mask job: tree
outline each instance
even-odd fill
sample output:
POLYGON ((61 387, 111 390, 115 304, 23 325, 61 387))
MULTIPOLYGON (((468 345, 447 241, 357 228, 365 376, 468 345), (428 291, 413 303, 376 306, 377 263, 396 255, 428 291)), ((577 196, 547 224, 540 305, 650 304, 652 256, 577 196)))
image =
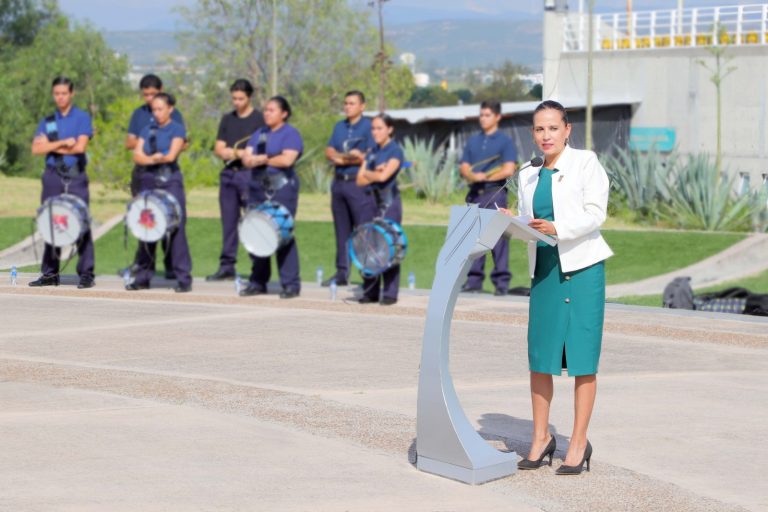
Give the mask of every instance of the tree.
POLYGON ((31 44, 39 30, 47 23, 59 15, 56 2, 52 0, 39 1, 35 0, 0 0, 0 54, 31 44))
POLYGON ((721 92, 723 80, 737 68, 734 66, 727 66, 728 62, 734 57, 726 55, 727 47, 717 44, 729 40, 729 36, 725 28, 721 26, 717 26, 715 31, 718 35, 715 45, 707 47, 707 51, 714 57, 714 64, 712 67, 703 60, 697 62, 711 73, 710 80, 716 89, 716 168, 718 173, 722 173, 722 123, 721 92))
POLYGON ((457 105, 461 99, 453 92, 449 92, 438 86, 431 86, 429 87, 420 87, 415 89, 408 104, 409 106, 414 108, 425 107, 444 106, 457 105))
POLYGON ((520 79, 520 75, 527 74, 527 70, 522 66, 516 65, 509 61, 505 61, 501 66, 493 71, 493 80, 487 86, 481 87, 477 90, 474 96, 474 102, 481 102, 486 100, 509 101, 520 101, 531 100, 525 83, 520 79))

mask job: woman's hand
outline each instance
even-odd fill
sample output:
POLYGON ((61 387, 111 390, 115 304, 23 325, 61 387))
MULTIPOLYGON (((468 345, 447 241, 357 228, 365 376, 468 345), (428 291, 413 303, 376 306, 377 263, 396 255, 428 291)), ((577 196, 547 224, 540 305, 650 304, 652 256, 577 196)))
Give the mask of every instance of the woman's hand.
POLYGON ((552 236, 557 235, 556 229, 553 223, 549 221, 542 219, 533 219, 528 225, 532 228, 538 231, 543 234, 552 236))
POLYGON ((497 210, 509 216, 514 216, 512 211, 506 208, 498 208, 497 210))
POLYGON ((260 154, 256 155, 252 155, 249 161, 249 167, 259 167, 267 165, 268 157, 264 154, 260 154))

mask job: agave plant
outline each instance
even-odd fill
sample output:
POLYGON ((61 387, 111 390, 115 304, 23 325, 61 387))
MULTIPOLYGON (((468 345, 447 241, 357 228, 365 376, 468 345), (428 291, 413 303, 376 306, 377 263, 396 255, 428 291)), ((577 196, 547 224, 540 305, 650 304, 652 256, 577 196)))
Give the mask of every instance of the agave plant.
POLYGON ((456 162, 451 158, 446 156, 443 150, 434 149, 434 139, 422 140, 406 138, 404 142, 404 147, 406 160, 411 164, 406 173, 406 186, 413 186, 418 196, 425 198, 431 203, 437 203, 447 198, 456 190, 458 183, 458 173, 456 162))
POLYGON ((302 187, 309 192, 315 192, 325 194, 329 194, 332 181, 332 174, 329 169, 329 164, 322 160, 316 157, 319 151, 319 147, 313 147, 304 153, 301 159, 297 165, 297 173, 301 182, 302 187))
POLYGON ((622 149, 618 149, 615 156, 611 155, 603 158, 608 173, 611 179, 611 185, 614 190, 624 201, 629 208, 643 218, 657 218, 659 201, 666 201, 670 200, 669 177, 676 165, 677 158, 674 153, 665 158, 652 147, 650 151, 644 153, 622 149))
POLYGON ((673 181, 668 189, 669 199, 663 203, 660 211, 661 217, 676 226, 683 228, 710 230, 738 230, 747 229, 753 217, 756 205, 749 193, 738 197, 734 194, 734 177, 719 173, 715 164, 707 154, 689 155, 686 165, 677 166, 673 181))

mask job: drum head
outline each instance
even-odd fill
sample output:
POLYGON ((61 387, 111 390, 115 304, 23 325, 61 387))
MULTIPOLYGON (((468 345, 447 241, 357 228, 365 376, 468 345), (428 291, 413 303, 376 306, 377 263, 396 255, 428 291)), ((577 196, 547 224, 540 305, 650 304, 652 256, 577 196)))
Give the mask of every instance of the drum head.
POLYGON ((126 215, 126 222, 132 234, 139 240, 145 242, 156 242, 164 237, 170 226, 170 216, 173 212, 155 195, 142 193, 129 204, 128 211, 126 215))
POLYGON ((76 243, 82 234, 88 229, 89 221, 89 215, 87 206, 83 200, 70 194, 64 194, 47 199, 38 210, 36 219, 37 229, 44 241, 48 244, 59 248, 68 246, 76 243))
POLYGON ((274 221, 271 216, 264 212, 252 209, 244 216, 239 225, 238 230, 239 237, 246 250, 251 254, 258 257, 269 257, 277 251, 280 243, 280 239, 279 228, 274 221))

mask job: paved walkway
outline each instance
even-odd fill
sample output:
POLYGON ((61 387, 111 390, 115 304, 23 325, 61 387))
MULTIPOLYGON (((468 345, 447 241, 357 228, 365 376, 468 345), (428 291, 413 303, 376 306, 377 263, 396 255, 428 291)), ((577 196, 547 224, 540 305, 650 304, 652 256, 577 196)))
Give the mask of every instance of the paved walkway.
MULTIPOLYGON (((0 285, 3 326, 0 343, 0 510, 26 511, 309 510, 332 511, 621 510, 768 510, 763 474, 768 451, 763 440, 768 414, 768 321, 758 318, 609 306, 597 404, 590 436, 595 449, 592 472, 575 478, 556 477, 550 467, 473 487, 419 472, 408 462, 414 455, 416 385, 427 292, 406 290, 396 307, 363 306, 347 301, 329 301, 327 291, 307 284, 301 298, 288 301, 272 297, 238 298, 228 284, 196 283, 192 294, 179 295, 164 289, 130 293, 122 290, 120 280, 99 276, 96 289, 54 288, 32 289, 22 286, 0 285)), ((456 386, 468 416, 495 447, 525 453, 531 427, 525 340, 528 304, 523 299, 462 295, 454 323, 451 362, 456 386)), ((559 378, 551 418, 562 458, 572 422, 572 380, 559 378)))

